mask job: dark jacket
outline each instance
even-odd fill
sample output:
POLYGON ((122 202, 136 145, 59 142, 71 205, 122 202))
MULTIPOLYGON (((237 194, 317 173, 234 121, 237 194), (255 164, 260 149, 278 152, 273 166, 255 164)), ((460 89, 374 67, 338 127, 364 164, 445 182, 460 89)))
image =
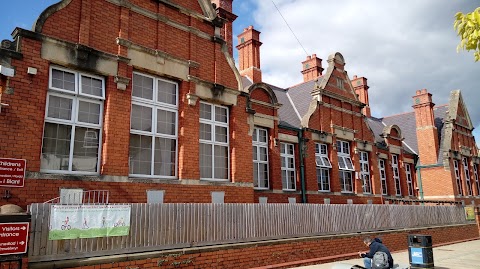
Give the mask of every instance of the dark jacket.
POLYGON ((384 252, 386 253, 388 257, 389 267, 392 268, 393 266, 393 257, 392 257, 390 252, 386 246, 382 244, 380 239, 375 238, 369 246, 370 250, 367 254, 366 252, 364 255, 361 256, 364 257, 373 258, 374 254, 379 251, 384 252))

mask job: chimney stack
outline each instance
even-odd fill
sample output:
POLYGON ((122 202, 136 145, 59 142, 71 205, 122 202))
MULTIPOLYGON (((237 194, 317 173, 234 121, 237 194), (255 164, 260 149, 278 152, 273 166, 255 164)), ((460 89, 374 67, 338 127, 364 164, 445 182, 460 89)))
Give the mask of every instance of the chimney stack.
POLYGON ((244 30, 238 37, 238 43, 237 48, 239 52, 239 64, 240 74, 243 76, 248 76, 254 83, 258 83, 262 81, 262 74, 260 68, 260 47, 262 44, 260 41, 260 32, 254 29, 253 26, 249 26, 249 27, 244 29, 244 30))
POLYGON ((232 4, 233 6, 233 0, 211 0, 212 4, 215 4, 218 17, 219 17, 225 20, 225 23, 222 29, 221 36, 222 34, 223 39, 227 42, 230 55, 233 57, 233 45, 232 24, 234 20, 238 17, 233 13, 232 4))
POLYGON ((420 161, 422 165, 436 164, 438 160, 438 152, 439 148, 438 131, 435 126, 433 109, 435 104, 432 101, 432 94, 428 93, 426 89, 417 90, 415 96, 413 96, 413 107, 415 112, 416 122, 416 128, 420 161))
POLYGON ((363 77, 357 77, 355 74, 351 82, 354 88, 355 92, 358 96, 360 102, 366 104, 362 111, 364 115, 368 116, 366 117, 371 117, 371 113, 369 105, 369 98, 368 91, 369 87, 367 83, 367 78, 363 77))
POLYGON ((322 67, 322 59, 318 58, 315 53, 311 56, 307 56, 306 60, 302 62, 303 69, 302 69, 301 73, 303 74, 304 82, 308 82, 309 81, 314 80, 320 76, 321 76, 324 69, 322 67))

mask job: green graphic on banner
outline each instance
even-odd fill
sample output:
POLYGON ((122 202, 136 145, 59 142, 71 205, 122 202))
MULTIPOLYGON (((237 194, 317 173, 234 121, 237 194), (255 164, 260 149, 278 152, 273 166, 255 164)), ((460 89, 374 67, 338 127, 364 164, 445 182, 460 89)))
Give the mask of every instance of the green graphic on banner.
POLYGON ((124 236, 129 234, 131 209, 130 205, 51 205, 49 232, 49 240, 59 240, 66 239, 87 238, 105 237, 116 236, 124 236))

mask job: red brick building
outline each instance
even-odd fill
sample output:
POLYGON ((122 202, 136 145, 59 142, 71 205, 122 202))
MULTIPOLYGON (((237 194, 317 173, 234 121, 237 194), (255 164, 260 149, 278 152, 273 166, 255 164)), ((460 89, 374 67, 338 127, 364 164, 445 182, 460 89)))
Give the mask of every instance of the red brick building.
POLYGON ((47 201, 64 193, 94 190, 109 190, 109 202, 170 202, 283 203, 291 202, 324 203, 381 203, 387 200, 408 200, 427 199, 472 202, 478 195, 478 152, 471 132, 473 128, 459 91, 453 91, 448 106, 434 107, 430 94, 423 90, 414 95, 414 112, 380 119, 370 116, 367 78, 349 76, 345 68, 346 61, 339 52, 328 57, 326 71, 322 66, 322 60, 314 55, 302 62, 303 83, 284 89, 265 83, 261 79, 260 58, 260 33, 251 27, 239 35, 239 52, 238 69, 232 56, 232 24, 236 17, 232 12, 232 1, 191 0, 176 4, 171 1, 115 0, 64 0, 46 9, 38 18, 32 30, 15 29, 12 41, 4 40, 0 49, 0 135, 2 139, 0 158, 24 159, 28 162, 24 188, 0 187, 0 191, 5 194, 1 204, 14 203, 24 207, 30 203, 47 201))

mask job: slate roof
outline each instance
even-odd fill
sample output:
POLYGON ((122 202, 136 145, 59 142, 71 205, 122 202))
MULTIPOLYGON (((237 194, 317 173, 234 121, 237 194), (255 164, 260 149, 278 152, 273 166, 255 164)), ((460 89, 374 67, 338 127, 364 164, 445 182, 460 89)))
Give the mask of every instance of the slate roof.
MULTIPOLYGON (((315 86, 315 81, 308 81, 285 89, 268 84, 274 92, 278 100, 282 105, 278 112, 281 125, 290 127, 301 128, 301 118, 307 113, 312 97, 311 93, 315 86)), ((416 120, 414 111, 380 118, 371 117, 367 118, 367 122, 374 133, 375 141, 380 148, 386 146, 381 135, 385 126, 396 125, 400 127, 404 139, 403 143, 405 151, 418 155, 418 146, 416 130, 416 120)), ((444 131, 443 126, 448 110, 448 105, 434 106, 434 114, 435 126, 437 127, 439 135, 439 163, 442 162, 443 151, 444 131)), ((242 77, 244 88, 253 84, 247 77, 242 77)), ((316 83, 320 83, 322 78, 316 83)))

